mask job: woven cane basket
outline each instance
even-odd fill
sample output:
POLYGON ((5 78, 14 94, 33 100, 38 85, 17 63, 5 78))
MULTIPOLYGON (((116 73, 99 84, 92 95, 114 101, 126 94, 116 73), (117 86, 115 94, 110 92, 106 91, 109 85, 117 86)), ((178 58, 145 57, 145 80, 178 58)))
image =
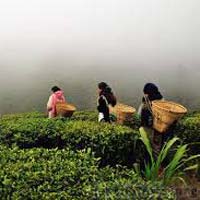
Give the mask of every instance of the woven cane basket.
POLYGON ((117 123, 122 124, 125 122, 130 121, 134 120, 133 119, 133 115, 136 111, 136 109, 130 106, 124 104, 118 103, 115 107, 109 106, 110 113, 115 115, 117 119, 117 123))
POLYGON ((153 125, 154 129, 161 133, 164 133, 173 123, 179 119, 185 114, 187 113, 187 109, 183 106, 177 103, 171 102, 172 101, 154 100, 156 101, 152 101, 152 106, 153 118, 153 125))
POLYGON ((63 103, 58 103, 57 102, 56 107, 57 116, 66 117, 71 117, 76 109, 76 108, 73 104, 63 103))

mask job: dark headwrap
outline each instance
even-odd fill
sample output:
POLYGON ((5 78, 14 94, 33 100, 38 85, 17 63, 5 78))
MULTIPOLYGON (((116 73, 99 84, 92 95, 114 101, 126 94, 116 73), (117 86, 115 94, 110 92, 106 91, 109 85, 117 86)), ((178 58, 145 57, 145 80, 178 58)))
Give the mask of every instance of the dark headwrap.
POLYGON ((157 100, 159 100, 163 98, 163 97, 159 91, 158 87, 154 84, 152 83, 149 83, 145 84, 145 85, 143 90, 144 94, 148 94, 148 97, 150 101, 157 100))
POLYGON ((101 95, 112 94, 112 90, 108 85, 107 83, 103 82, 102 82, 98 84, 98 88, 102 90, 100 94, 101 95))
POLYGON ((101 91, 99 95, 101 96, 101 95, 105 96, 109 104, 113 105, 114 107, 116 104, 116 100, 117 102, 116 98, 113 93, 112 90, 107 83, 103 82, 102 82, 98 84, 98 88, 102 90, 101 91))
POLYGON ((51 91, 55 93, 56 92, 61 90, 59 87, 55 86, 54 85, 51 89, 51 91))

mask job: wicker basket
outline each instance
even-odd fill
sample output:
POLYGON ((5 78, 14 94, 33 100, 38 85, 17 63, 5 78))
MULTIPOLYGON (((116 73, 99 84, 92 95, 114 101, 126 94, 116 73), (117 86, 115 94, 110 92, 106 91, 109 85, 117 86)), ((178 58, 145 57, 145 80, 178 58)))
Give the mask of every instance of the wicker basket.
POLYGON ((122 124, 125 122, 130 121, 134 120, 133 119, 133 115, 136 111, 136 109, 130 106, 124 104, 118 103, 115 107, 109 106, 110 113, 115 115, 117 119, 117 123, 122 124))
POLYGON ((153 125, 154 129, 161 133, 164 133, 173 123, 179 119, 185 114, 187 113, 187 109, 181 105, 170 101, 156 100, 154 101, 152 101, 152 105, 153 117, 154 117, 153 121, 153 125))
POLYGON ((71 117, 76 109, 76 108, 73 104, 63 103, 56 103, 56 108, 57 116, 66 117, 71 117))

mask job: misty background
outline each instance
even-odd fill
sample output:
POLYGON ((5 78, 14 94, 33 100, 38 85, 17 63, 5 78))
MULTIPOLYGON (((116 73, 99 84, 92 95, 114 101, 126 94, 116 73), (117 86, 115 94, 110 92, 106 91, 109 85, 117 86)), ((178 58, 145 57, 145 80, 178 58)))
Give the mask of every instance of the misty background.
POLYGON ((200 36, 200 14, 199 10, 200 2, 195 0, 105 0, 0 0, 0 114, 7 113, 31 111, 33 110, 44 111, 52 86, 57 85, 63 89, 67 100, 77 105, 79 109, 94 109, 96 105, 96 98, 97 82, 104 81, 109 83, 119 100, 137 108, 141 99, 143 86, 147 82, 155 82, 166 99, 177 101, 192 110, 200 108, 200 93, 199 89, 200 81, 200 36))

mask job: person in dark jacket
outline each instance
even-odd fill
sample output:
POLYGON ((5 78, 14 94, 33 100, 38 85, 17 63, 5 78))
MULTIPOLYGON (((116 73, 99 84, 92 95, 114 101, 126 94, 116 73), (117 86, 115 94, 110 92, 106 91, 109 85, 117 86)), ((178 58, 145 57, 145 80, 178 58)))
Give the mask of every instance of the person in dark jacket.
POLYGON ((153 128, 153 117, 151 107, 152 101, 157 100, 162 100, 163 98, 163 97, 158 88, 155 84, 151 83, 146 83, 143 89, 143 91, 144 95, 142 99, 142 103, 139 109, 139 111, 138 113, 141 117, 141 126, 144 127, 147 132, 148 132, 150 140, 151 141, 154 154, 155 157, 157 157, 159 153, 163 143, 163 134, 161 134, 155 130, 153 128))
MULTIPOLYGON (((149 134, 149 138, 151 142, 152 146, 153 154, 156 160, 163 146, 166 141, 173 137, 174 133, 174 131, 173 131, 176 125, 176 122, 173 123, 168 129, 165 133, 160 133, 156 130, 153 127, 153 117, 152 112, 150 107, 152 103, 152 101, 157 100, 161 100, 164 98, 163 97, 158 88, 155 84, 151 83, 146 83, 143 90, 144 96, 142 99, 142 103, 139 110, 139 114, 141 115, 141 126, 145 128, 146 132, 149 134), (150 106, 148 105, 149 103, 150 105, 150 106)), ((159 170, 159 174, 162 174, 164 168, 163 167, 167 165, 170 162, 167 160, 165 160, 162 164, 159 170)), ((148 159, 148 156, 144 158, 147 162, 148 159)))
POLYGON ((155 100, 159 100, 163 99, 163 97, 160 92, 158 88, 155 84, 151 83, 146 83, 143 89, 144 97, 142 99, 141 119, 141 126, 143 126, 152 127, 153 123, 153 117, 150 109, 149 108, 151 105, 151 102, 155 100), (146 105, 149 103, 150 105, 146 105))
POLYGON ((98 92, 99 96, 97 102, 97 109, 99 113, 99 117, 98 121, 100 122, 104 121, 105 122, 110 122, 110 120, 109 105, 110 105, 114 107, 116 104, 116 98, 113 93, 112 90, 107 83, 103 82, 102 82, 98 84, 98 92))

